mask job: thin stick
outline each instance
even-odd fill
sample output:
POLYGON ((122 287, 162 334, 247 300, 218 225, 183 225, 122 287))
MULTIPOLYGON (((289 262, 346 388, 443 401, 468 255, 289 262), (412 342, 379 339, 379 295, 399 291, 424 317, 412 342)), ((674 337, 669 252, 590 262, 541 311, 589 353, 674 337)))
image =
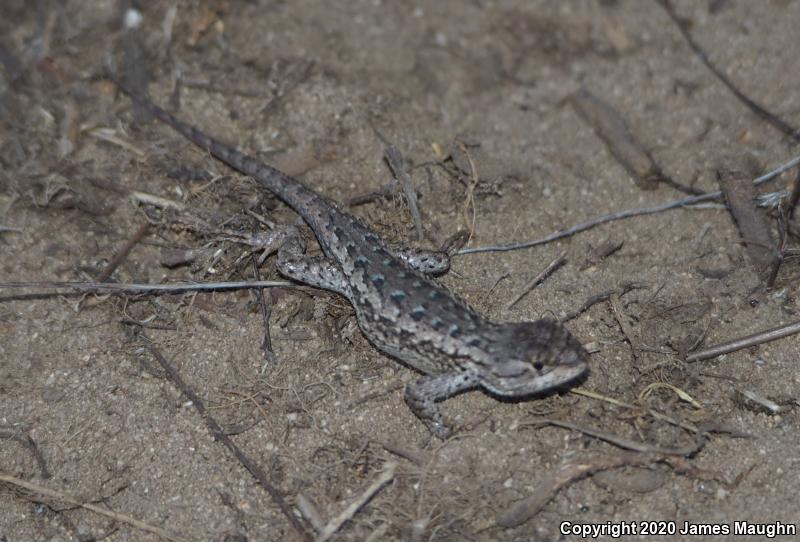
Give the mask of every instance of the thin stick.
MULTIPOLYGON (((721 191, 695 196, 691 196, 652 207, 636 208, 619 211, 597 217, 544 237, 530 241, 489 246, 460 249, 455 255, 460 255, 476 253, 509 251, 527 248, 544 244, 560 239, 565 238, 605 223, 642 215, 653 214, 698 203, 717 199, 722 196, 721 191)), ((782 173, 800 163, 800 156, 797 156, 773 170, 753 180, 753 185, 759 185, 772 180, 782 173)))
MULTIPOLYGON (((264 328, 264 335, 261 346, 263 352, 266 360, 272 362, 276 360, 272 345, 270 329, 270 323, 272 311, 273 300, 270 293, 270 298, 268 303, 262 288, 255 291, 255 295, 259 304, 261 311, 264 328)), ((254 277, 256 281, 260 281, 261 279, 258 267, 258 260, 253 252, 251 256, 254 277)))
MULTIPOLYGON (((607 402, 614 405, 634 410, 642 410, 643 407, 624 402, 614 398, 606 396, 581 388, 572 388, 569 393, 607 402)), ((684 422, 648 408, 644 407, 645 411, 654 418, 687 430, 696 433, 699 431, 698 427, 688 422, 684 422)))
POLYGON ((621 296, 635 289, 640 289, 647 288, 647 285, 643 283, 626 283, 620 287, 608 290, 595 294, 590 297, 576 310, 563 316, 563 317, 558 320, 563 323, 576 318, 596 304, 607 300, 614 294, 621 296))
POLYGON ((613 312, 622 333, 629 345, 634 363, 638 366, 640 362, 639 354, 640 348, 638 339, 632 324, 631 319, 622 307, 619 295, 615 293, 608 297, 613 312))
POLYGON ((113 257, 106 267, 97 275, 96 282, 101 283, 106 281, 127 257, 131 251, 148 233, 150 226, 149 222, 145 222, 113 257))
POLYGON ((150 525, 127 515, 111 511, 101 507, 88 503, 84 503, 76 498, 61 492, 44 487, 31 482, 20 479, 4 473, 0 473, 0 481, 26 489, 48 497, 66 502, 74 506, 78 506, 120 522, 128 524, 140 530, 152 533, 166 540, 177 542, 185 542, 185 539, 176 536, 158 527, 150 525))
POLYGON ((411 462, 420 467, 426 465, 430 460, 424 451, 417 448, 413 449, 404 447, 388 441, 379 441, 379 444, 388 452, 392 454, 403 458, 411 462))
POLYGON ((649 466, 656 463, 667 462, 670 458, 656 454, 638 454, 631 452, 623 452, 614 456, 601 455, 588 458, 581 458, 560 465, 552 471, 539 483, 535 492, 505 508, 496 517, 495 524, 500 527, 511 528, 519 526, 532 518, 564 487, 584 477, 599 472, 625 466, 649 466))
POLYGON ((306 541, 310 540, 309 533, 294 514, 284 495, 279 489, 272 485, 263 469, 252 459, 241 450, 223 430, 216 420, 209 413, 200 397, 183 379, 175 368, 143 333, 141 336, 145 347, 156 359, 170 380, 192 403, 195 409, 203 420, 215 439, 228 449, 269 495, 273 502, 281 511, 302 540, 306 541))
POLYGON ((733 93, 735 97, 745 104, 753 112, 791 138, 796 142, 800 142, 800 131, 752 100, 741 91, 711 62, 706 53, 693 38, 682 20, 678 16, 669 0, 655 0, 661 5, 678 28, 688 45, 705 66, 733 93))
POLYGON ((535 287, 544 280, 566 261, 566 251, 561 253, 558 257, 551 261, 549 265, 534 277, 508 305, 506 310, 510 309, 535 287))
POLYGON ((387 462, 379 477, 366 489, 362 495, 348 506, 337 516, 331 520, 319 534, 316 539, 317 542, 325 542, 340 529, 342 525, 352 518, 358 510, 368 502, 383 486, 394 478, 397 465, 394 461, 387 462))
POLYGON ((602 440, 620 448, 643 453, 655 453, 665 455, 674 455, 686 457, 692 456, 701 450, 705 443, 705 433, 702 431, 696 433, 696 441, 691 445, 681 448, 666 448, 642 442, 636 441, 601 431, 590 427, 586 427, 566 421, 550 419, 544 419, 530 423, 533 425, 550 425, 579 432, 597 439, 602 440))
POLYGON ((693 353, 687 356, 686 361, 691 362, 707 359, 771 341, 786 337, 800 332, 800 321, 796 321, 791 323, 773 328, 716 345, 712 347, 693 353))
POLYGON ((659 182, 665 182, 689 194, 702 194, 703 192, 695 188, 684 186, 672 180, 664 174, 647 149, 643 147, 630 131, 622 115, 607 102, 582 87, 568 99, 572 104, 576 111, 593 129, 596 134, 605 144, 612 155, 629 173, 638 187, 642 189, 654 189, 659 182))
POLYGON ((286 281, 246 281, 199 283, 154 284, 130 283, 115 283, 42 281, 44 282, 16 282, 0 283, 0 289, 20 289, 24 288, 53 289, 63 288, 84 291, 106 291, 117 294, 137 294, 159 292, 177 293, 191 291, 250 289, 281 287, 296 287, 297 284, 286 281))

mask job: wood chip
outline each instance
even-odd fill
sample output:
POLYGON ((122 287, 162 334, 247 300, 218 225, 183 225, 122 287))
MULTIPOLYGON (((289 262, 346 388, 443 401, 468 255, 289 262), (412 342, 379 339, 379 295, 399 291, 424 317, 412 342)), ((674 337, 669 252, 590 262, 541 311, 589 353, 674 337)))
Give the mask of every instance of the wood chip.
POLYGON ((742 242, 745 246, 747 255, 755 270, 762 279, 768 278, 779 263, 779 256, 778 251, 771 237, 764 212, 756 207, 755 192, 750 175, 740 170, 724 169, 718 169, 717 174, 718 181, 740 235, 742 242))
POLYGON ((666 180, 665 176, 647 151, 636 140, 629 130, 622 116, 611 106, 585 89, 581 89, 569 99, 580 116, 592 127, 599 138, 604 142, 615 159, 629 172, 637 186, 643 189, 655 189, 659 182, 666 180))

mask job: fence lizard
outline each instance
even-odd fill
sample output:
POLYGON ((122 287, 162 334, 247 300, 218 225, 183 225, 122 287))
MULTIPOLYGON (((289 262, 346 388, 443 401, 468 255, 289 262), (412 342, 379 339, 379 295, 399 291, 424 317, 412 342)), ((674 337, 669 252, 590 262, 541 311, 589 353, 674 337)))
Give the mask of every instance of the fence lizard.
POLYGON ((251 177, 295 210, 310 227, 321 247, 324 257, 306 257, 304 241, 295 228, 286 229, 278 247, 277 268, 281 274, 296 281, 342 294, 353 305, 361 331, 377 348, 420 372, 423 376, 405 388, 405 401, 436 437, 447 438, 451 433, 436 403, 464 391, 479 388, 502 397, 518 397, 534 394, 560 386, 581 375, 587 368, 587 354, 579 341, 557 321, 545 319, 532 322, 500 323, 487 320, 431 277, 448 269, 449 261, 444 253, 400 251, 391 248, 362 221, 301 182, 209 136, 180 120, 145 97, 137 95, 118 83, 120 89, 157 118, 227 165, 251 177))

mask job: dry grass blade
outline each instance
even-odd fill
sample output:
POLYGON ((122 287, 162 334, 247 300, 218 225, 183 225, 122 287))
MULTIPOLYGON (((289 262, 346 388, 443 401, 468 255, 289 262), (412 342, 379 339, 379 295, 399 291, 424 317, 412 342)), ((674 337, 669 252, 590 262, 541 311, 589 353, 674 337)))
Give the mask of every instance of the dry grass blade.
POLYGON ((466 246, 474 235, 477 212, 474 196, 475 190, 479 182, 479 178, 476 166, 469 151, 464 143, 459 142, 458 147, 465 155, 470 167, 470 182, 468 186, 463 209, 464 220, 469 234, 465 244, 466 246))
POLYGON ((682 400, 699 409, 703 406, 685 391, 671 384, 660 382, 653 382, 647 386, 640 392, 639 397, 640 400, 645 400, 655 389, 667 389, 675 393, 682 400))
POLYGON ((424 239, 424 235, 421 217, 418 205, 417 196, 405 160, 397 147, 390 145, 385 152, 385 158, 395 177, 400 184, 404 194, 415 225, 417 240, 420 241, 424 239))
POLYGON ((107 128, 95 128, 89 132, 89 135, 93 137, 125 149, 135 154, 142 159, 147 154, 141 149, 129 142, 117 136, 115 130, 107 128))

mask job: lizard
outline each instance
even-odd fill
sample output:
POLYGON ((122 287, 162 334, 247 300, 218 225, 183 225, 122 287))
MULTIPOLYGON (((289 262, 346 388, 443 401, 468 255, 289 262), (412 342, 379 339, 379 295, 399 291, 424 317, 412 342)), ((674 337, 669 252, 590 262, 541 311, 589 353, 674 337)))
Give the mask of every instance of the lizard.
POLYGON ((277 270, 287 278, 342 295, 353 305, 359 327, 368 340, 381 351, 421 373, 421 377, 406 385, 404 393, 405 402, 434 436, 444 440, 452 434, 452 428, 444 419, 437 403, 462 392, 479 389, 502 398, 515 398, 536 395, 567 384, 586 372, 588 355, 581 343, 558 321, 551 319, 506 323, 493 321, 481 315, 433 278, 449 270, 448 254, 431 251, 398 250, 390 246, 360 219, 302 182, 202 132, 156 104, 148 97, 132 91, 120 82, 115 81, 120 90, 159 120, 226 165, 252 178, 294 210, 310 228, 321 248, 323 256, 312 257, 305 254, 305 242, 296 227, 287 227, 277 237, 277 270))

